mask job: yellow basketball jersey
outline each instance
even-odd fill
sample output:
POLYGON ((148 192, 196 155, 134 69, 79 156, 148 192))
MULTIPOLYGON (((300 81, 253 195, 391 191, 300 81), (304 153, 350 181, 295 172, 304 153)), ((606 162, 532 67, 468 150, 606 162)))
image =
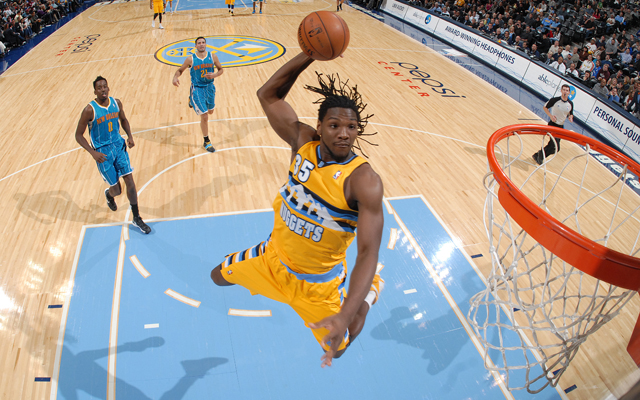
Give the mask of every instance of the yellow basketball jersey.
POLYGON ((321 161, 320 152, 320 141, 313 141, 304 145, 299 149, 290 166, 288 182, 281 188, 273 203, 275 214, 274 228, 270 240, 281 262, 295 272, 301 274, 325 274, 345 259, 347 249, 354 238, 357 224, 358 212, 349 207, 344 195, 344 181, 355 169, 367 161, 355 154, 343 163, 321 161))

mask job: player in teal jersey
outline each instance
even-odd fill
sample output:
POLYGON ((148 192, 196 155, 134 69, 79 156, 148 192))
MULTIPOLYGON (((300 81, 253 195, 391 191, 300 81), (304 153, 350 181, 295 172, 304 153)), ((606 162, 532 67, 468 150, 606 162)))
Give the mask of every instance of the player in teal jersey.
MULTIPOLYGON (((263 5, 263 0, 253 0, 253 12, 251 13, 255 14, 256 10, 256 3, 259 2, 259 13, 262 14, 263 5)), ((265 4, 266 2, 266 1, 264 2, 265 4)))
POLYGON ((214 79, 223 74, 223 69, 217 56, 213 53, 207 51, 206 39, 203 37, 198 37, 195 42, 196 48, 196 54, 187 57, 182 65, 175 73, 173 79, 173 84, 177 87, 180 85, 179 78, 186 69, 190 67, 191 85, 189 104, 201 119, 200 124, 204 139, 204 143, 203 147, 210 152, 214 152, 215 148, 212 145, 208 136, 208 124, 209 114, 212 114, 215 107, 215 92, 214 79))
POLYGON ((110 186, 104 191, 108 207, 113 211, 118 210, 114 198, 122 193, 119 177, 122 177, 126 184, 128 197, 133 215, 133 224, 146 234, 150 233, 151 229, 142 219, 139 214, 136 188, 132 173, 133 171, 126 148, 131 148, 135 145, 128 120, 125 115, 122 104, 119 100, 109 96, 109 88, 105 78, 98 76, 93 83, 95 99, 84 109, 79 120, 75 135, 77 141, 94 159, 103 178, 110 186), (83 135, 88 126, 89 130, 91 145, 83 135), (127 135, 127 142, 120 135, 120 124, 127 135))

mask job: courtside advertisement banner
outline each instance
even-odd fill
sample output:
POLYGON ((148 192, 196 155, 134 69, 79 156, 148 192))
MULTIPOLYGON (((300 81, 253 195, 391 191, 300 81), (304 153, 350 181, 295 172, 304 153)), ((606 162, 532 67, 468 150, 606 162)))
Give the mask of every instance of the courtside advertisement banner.
POLYGON ((632 125, 622 116, 607 105, 599 101, 596 101, 587 120, 590 127, 611 141, 613 145, 620 149, 624 148, 628 138, 625 134, 629 129, 638 131, 636 127, 632 125))
POLYGON ((505 73, 510 77, 515 78, 519 81, 522 81, 530 63, 528 59, 526 59, 519 55, 515 52, 508 50, 502 48, 502 53, 499 54, 498 60, 495 67, 499 69, 505 73))
POLYGON ((408 22, 430 33, 434 32, 441 19, 435 16, 420 10, 410 8, 407 12, 405 19, 408 22))
POLYGON ((402 33, 405 33, 405 28, 406 24, 401 21, 400 21, 393 19, 387 19, 386 23, 390 26, 396 30, 397 30, 402 33))
MULTIPOLYGON (((470 53, 473 53, 476 46, 476 42, 460 39, 461 35, 465 36, 469 33, 456 25, 447 21, 443 19, 439 21, 437 26, 435 30, 435 34, 441 37, 446 40, 450 43, 455 45, 461 48, 470 53)), ((495 58, 494 63, 495 65, 495 58)))
POLYGON ((390 14, 402 20, 404 20, 406 14, 410 7, 406 5, 393 0, 387 0, 384 6, 384 10, 390 14))
MULTIPOLYGON (((570 94, 569 98, 573 103, 574 109, 573 113, 574 117, 582 121, 587 121, 591 111, 596 101, 597 100, 592 97, 585 91, 580 88, 573 86, 571 81, 563 81, 562 85, 563 84, 568 84, 570 88, 570 94)), ((560 96, 561 88, 559 86, 556 96, 560 96)))
POLYGON ((413 39, 421 43, 426 46, 433 48, 435 45, 433 36, 429 35, 421 30, 410 25, 406 24, 404 28, 404 33, 413 39))
POLYGON ((542 67, 534 63, 531 62, 523 78, 522 82, 530 88, 544 97, 548 99, 555 96, 558 89, 562 81, 562 78, 554 74, 542 67))
POLYGON ((597 99, 587 120, 589 126, 597 131, 602 135, 606 137, 616 146, 636 161, 640 162, 640 128, 630 122, 619 113, 597 99))

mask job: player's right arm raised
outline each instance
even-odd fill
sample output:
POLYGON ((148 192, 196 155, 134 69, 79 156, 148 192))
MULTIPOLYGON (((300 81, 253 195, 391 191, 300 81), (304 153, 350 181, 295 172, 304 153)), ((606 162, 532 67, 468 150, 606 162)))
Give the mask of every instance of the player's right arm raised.
POLYGON ((289 103, 284 100, 300 74, 314 61, 303 53, 300 53, 283 66, 258 90, 257 95, 271 126, 280 137, 291 146, 294 154, 300 146, 300 135, 302 130, 305 135, 311 136, 315 135, 315 129, 305 124, 300 123, 297 115, 289 103))
POLYGON ((84 136, 84 132, 86 131, 88 124, 93 118, 93 108, 89 105, 83 110, 80 119, 78 123, 75 135, 76 141, 99 163, 103 163, 106 159, 106 155, 97 151, 93 149, 84 136))

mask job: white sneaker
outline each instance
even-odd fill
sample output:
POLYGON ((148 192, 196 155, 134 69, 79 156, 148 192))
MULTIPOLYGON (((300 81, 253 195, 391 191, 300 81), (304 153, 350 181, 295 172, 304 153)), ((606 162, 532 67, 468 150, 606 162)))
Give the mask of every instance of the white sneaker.
POLYGON ((152 22, 151 26, 154 27, 155 27, 155 21, 152 21, 152 22))
POLYGON ((164 28, 160 22, 159 27, 159 29, 164 29, 164 28))

